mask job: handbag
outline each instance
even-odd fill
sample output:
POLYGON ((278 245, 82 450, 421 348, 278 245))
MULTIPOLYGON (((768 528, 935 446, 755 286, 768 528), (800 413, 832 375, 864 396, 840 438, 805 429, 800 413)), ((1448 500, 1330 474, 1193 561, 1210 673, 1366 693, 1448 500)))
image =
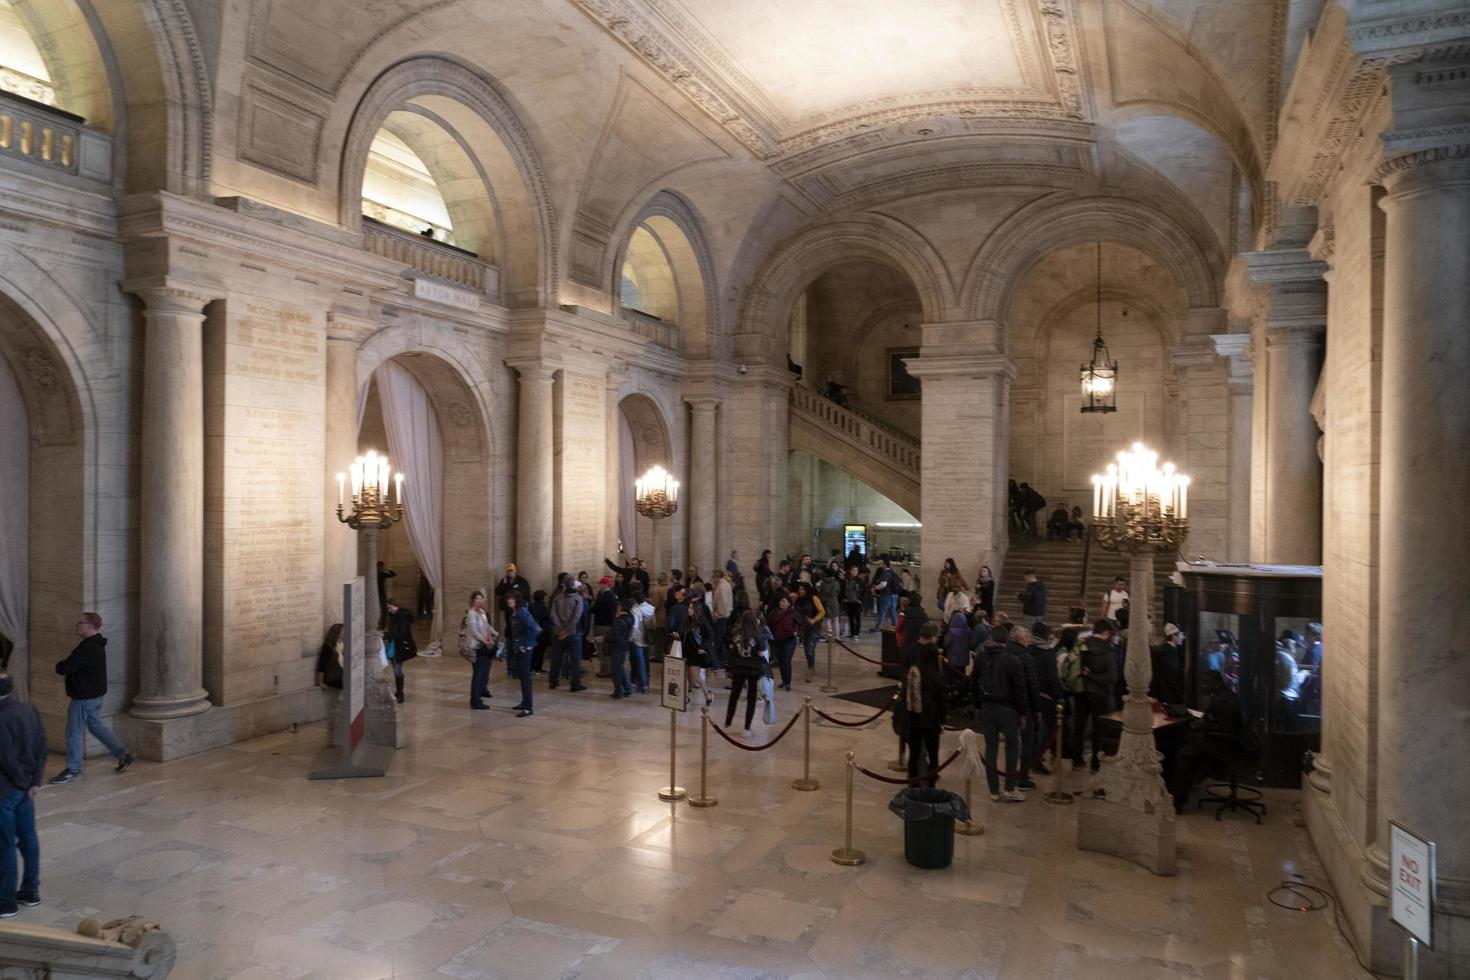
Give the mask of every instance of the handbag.
POLYGON ((777 714, 774 702, 774 679, 768 676, 760 679, 761 694, 764 700, 763 711, 763 721, 767 726, 776 724, 777 714))

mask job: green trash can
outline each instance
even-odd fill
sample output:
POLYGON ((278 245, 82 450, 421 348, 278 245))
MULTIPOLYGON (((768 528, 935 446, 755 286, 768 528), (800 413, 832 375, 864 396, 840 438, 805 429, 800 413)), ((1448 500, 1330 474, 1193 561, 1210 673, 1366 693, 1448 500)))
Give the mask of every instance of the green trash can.
POLYGON ((913 866, 926 869, 942 869, 952 864, 956 820, 969 821, 970 814, 962 797, 950 791, 926 787, 907 787, 896 794, 889 804, 889 810, 904 819, 905 858, 913 866))

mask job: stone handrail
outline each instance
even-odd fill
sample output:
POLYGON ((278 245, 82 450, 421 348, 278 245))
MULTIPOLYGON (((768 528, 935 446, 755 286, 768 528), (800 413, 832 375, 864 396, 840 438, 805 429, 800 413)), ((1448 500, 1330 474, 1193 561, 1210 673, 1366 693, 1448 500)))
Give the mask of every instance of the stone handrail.
POLYGON ((39 166, 51 173, 105 182, 111 179, 111 157, 110 136, 88 128, 80 117, 40 102, 0 91, 0 159, 20 159, 39 166))
POLYGON ((363 247, 366 251, 400 263, 425 275, 451 283, 495 299, 498 293, 498 269, 469 252, 365 218, 363 222, 363 247))
POLYGON ((679 331, 677 325, 624 307, 621 316, 632 332, 671 350, 679 350, 679 331))
POLYGON ((910 436, 890 426, 856 411, 839 405, 811 390, 798 385, 792 388, 791 403, 793 410, 819 422, 825 428, 868 452, 875 452, 896 468, 909 472, 917 479, 920 470, 921 451, 919 443, 910 436))
MULTIPOLYGON (((122 978, 126 980, 163 980, 173 968, 176 956, 175 942, 169 934, 154 929, 134 938, 129 943, 94 937, 51 927, 11 922, 0 923, 0 966, 25 971, 14 975, 45 977, 51 980, 71 980, 75 978, 122 978)), ((116 931, 102 927, 102 935, 109 935, 116 931)), ((7 970, 0 970, 6 976, 13 975, 7 970)))

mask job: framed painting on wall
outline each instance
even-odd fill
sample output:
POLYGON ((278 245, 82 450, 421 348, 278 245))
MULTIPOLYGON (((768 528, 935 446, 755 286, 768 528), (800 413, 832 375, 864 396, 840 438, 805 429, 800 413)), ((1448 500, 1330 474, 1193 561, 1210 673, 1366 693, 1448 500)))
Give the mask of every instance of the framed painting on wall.
POLYGON ((917 400, 921 397, 920 388, 920 379, 910 374, 904 362, 908 358, 917 358, 920 354, 920 348, 887 348, 887 400, 917 400))

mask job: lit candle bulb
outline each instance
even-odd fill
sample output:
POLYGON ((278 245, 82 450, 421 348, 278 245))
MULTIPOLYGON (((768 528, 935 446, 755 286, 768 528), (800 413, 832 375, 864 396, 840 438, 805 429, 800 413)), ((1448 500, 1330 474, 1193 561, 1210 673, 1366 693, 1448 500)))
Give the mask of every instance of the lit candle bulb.
POLYGON ((344 488, 345 476, 343 473, 339 472, 336 477, 338 484, 338 505, 340 509, 343 505, 344 501, 344 488))
POLYGON ((1095 518, 1101 516, 1101 477, 1095 474, 1091 478, 1094 492, 1093 499, 1093 514, 1095 518))
POLYGON ((401 507, 403 503, 403 491, 404 475, 401 471, 395 474, 395 498, 401 507))

